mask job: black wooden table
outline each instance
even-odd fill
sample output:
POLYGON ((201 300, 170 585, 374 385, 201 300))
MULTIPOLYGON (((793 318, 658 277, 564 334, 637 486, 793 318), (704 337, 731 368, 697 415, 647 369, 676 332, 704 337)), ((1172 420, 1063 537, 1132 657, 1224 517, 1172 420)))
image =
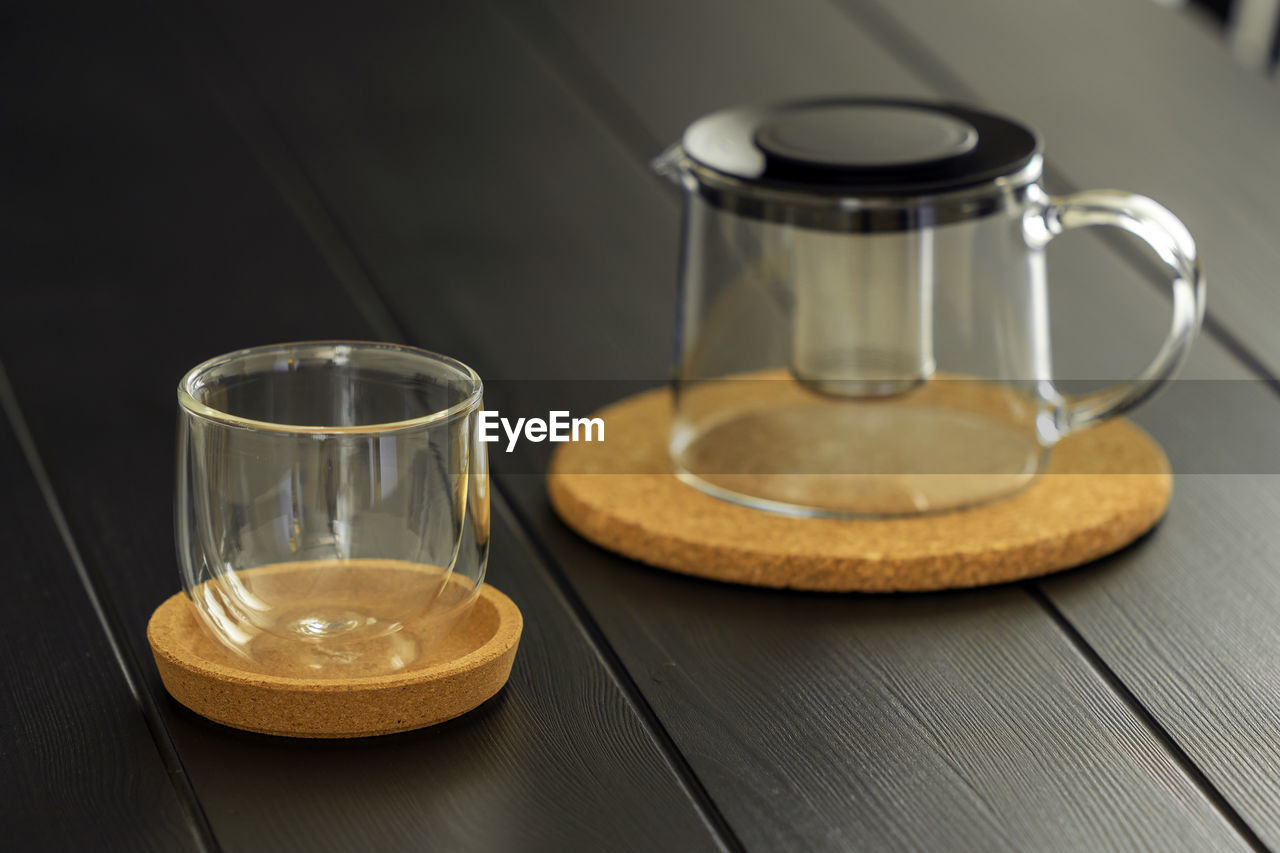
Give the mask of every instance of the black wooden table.
MULTIPOLYGON (((934 0, 717 0, 280 3, 123 0, 67 6, 15 1, 3 9, 0 306, 0 539, 5 587, 0 595, 0 848, 27 849, 425 850, 1280 849, 1280 339, 1280 159, 1280 91, 1240 68, 1200 21, 1140 0, 938 2, 934 0), (780 594, 706 583, 646 569, 581 542, 550 515, 538 469, 545 457, 494 455, 496 531, 489 578, 524 609, 526 632, 508 689, 470 716, 427 731, 347 743, 253 737, 208 723, 171 702, 160 685, 143 634, 148 613, 178 587, 171 528, 174 386, 185 368, 219 352, 267 342, 334 337, 403 340, 467 360, 489 381, 489 406, 526 414, 545 412, 552 388, 580 411, 667 375, 679 202, 645 165, 693 117, 724 104, 830 91, 962 98, 1025 118, 1047 136, 1050 190, 1116 185, 1158 197, 1182 216, 1199 239, 1211 277, 1210 317, 1183 381, 1137 416, 1167 447, 1179 473, 1170 514, 1154 535, 1101 563, 1040 581, 956 594, 881 597, 780 594)), ((1139 366, 1165 331, 1169 307, 1155 268, 1129 245, 1072 235, 1050 252, 1056 365, 1067 378, 1116 378, 1139 366)))

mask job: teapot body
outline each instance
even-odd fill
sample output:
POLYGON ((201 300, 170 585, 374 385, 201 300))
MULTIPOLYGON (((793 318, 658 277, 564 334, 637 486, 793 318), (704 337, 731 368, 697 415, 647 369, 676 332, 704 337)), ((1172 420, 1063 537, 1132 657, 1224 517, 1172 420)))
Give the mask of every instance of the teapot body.
POLYGON ((694 189, 685 194, 674 411, 669 450, 679 477, 713 494, 766 509, 817 515, 891 515, 954 509, 999 498, 1017 491, 1039 473, 1057 436, 1053 426, 1060 401, 1052 389, 1044 252, 1026 244, 1022 219, 1035 193, 1024 186, 1006 190, 1002 202, 986 216, 892 231, 836 232, 750 218, 718 207, 694 189))

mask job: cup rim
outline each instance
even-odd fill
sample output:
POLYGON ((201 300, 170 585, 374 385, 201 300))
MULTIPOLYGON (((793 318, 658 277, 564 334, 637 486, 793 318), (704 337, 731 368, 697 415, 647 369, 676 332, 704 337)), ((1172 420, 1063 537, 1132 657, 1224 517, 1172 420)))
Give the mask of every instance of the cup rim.
POLYGON ((335 340, 312 340, 263 345, 235 350, 203 361, 185 373, 178 384, 177 394, 180 407, 189 414, 235 427, 292 434, 333 435, 374 434, 426 426, 450 421, 480 409, 483 397, 483 382, 474 370, 457 359, 424 349, 403 344, 377 341, 335 340), (313 425, 299 425, 259 420, 235 415, 208 405, 195 397, 197 379, 212 369, 232 362, 270 353, 303 352, 327 347, 354 350, 389 350, 415 357, 422 361, 444 366, 456 372, 460 379, 471 385, 464 399, 450 406, 411 419, 351 426, 313 425))

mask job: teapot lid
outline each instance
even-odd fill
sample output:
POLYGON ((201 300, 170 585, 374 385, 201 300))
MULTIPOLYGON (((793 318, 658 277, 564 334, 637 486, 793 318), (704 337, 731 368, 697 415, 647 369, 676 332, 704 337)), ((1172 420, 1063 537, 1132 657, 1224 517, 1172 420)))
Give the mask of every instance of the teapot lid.
POLYGON ((904 99, 828 98, 720 110, 698 119, 686 129, 681 143, 687 156, 697 164, 725 176, 752 183, 805 192, 899 196, 934 194, 985 183, 1022 170, 1039 152, 1039 140, 1032 130, 1012 120, 959 105, 904 99))
POLYGON ((665 175, 677 161, 688 185, 717 207, 748 217, 832 231, 900 231, 978 218, 1005 207, 1008 189, 1027 186, 1039 178, 1042 165, 1039 137, 1026 126, 1003 117, 959 105, 921 100, 841 97, 722 109, 699 118, 687 128, 680 143, 653 163, 665 175))

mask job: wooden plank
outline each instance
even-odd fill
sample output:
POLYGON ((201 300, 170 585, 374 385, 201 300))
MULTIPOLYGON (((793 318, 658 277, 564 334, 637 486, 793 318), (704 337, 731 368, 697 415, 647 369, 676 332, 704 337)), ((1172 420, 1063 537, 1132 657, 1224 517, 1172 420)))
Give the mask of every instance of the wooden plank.
MULTIPOLYGON (((1133 713, 1023 591, 892 598, 789 596, 712 585, 641 569, 570 537, 551 517, 529 459, 497 458, 503 486, 589 611, 737 834, 748 848, 928 847, 1045 849, 1158 845, 1211 849, 1246 845, 1133 713)), ((478 6, 437 9, 371 4, 354 33, 342 16, 309 8, 306 30, 292 26, 297 10, 221 5, 217 15, 329 209, 416 342, 454 351, 492 378, 490 403, 523 415, 544 409, 548 394, 599 394, 604 383, 554 382, 559 378, 653 381, 664 373, 678 209, 634 155, 641 146, 611 135, 609 109, 593 111, 566 89, 551 67, 478 6)), ((674 48, 649 42, 648 64, 658 70, 674 48)), ((844 38, 846 53, 857 58, 874 44, 844 38)), ((668 35, 655 8, 651 26, 645 32, 668 35)))
POLYGON ((1280 215, 1280 171, 1274 167, 1280 134, 1280 99, 1272 82, 1232 59, 1227 43, 1199 18, 1141 0, 1088 0, 1067 4, 990 0, 961 4, 939 4, 925 0, 885 3, 874 0, 839 0, 855 16, 871 14, 895 20, 968 90, 979 92, 986 103, 1027 119, 1045 135, 1050 158, 1078 187, 1122 187, 1154 197, 1183 217, 1199 244, 1211 280, 1210 312, 1266 364, 1272 376, 1280 372, 1280 346, 1272 319, 1280 314, 1280 295, 1274 285, 1280 253, 1273 227, 1280 215))
MULTIPOLYGON (((1275 780, 1253 768, 1278 764, 1274 746, 1256 734, 1266 719, 1264 692, 1271 689, 1280 643, 1262 627, 1270 623, 1268 603, 1280 594, 1270 555, 1274 537, 1259 508, 1271 506, 1275 483, 1277 457, 1271 427, 1277 416, 1275 397, 1211 338, 1202 338, 1189 362, 1186 380, 1136 415, 1170 449, 1176 470, 1209 476, 1180 476, 1169 517, 1146 543, 1090 568, 1039 585, 1093 648, 1258 833, 1273 845, 1280 837, 1275 780)), ((590 4, 556 0, 557 24, 654 135, 672 136, 684 115, 750 96, 758 87, 766 96, 836 88, 835 79, 866 79, 862 66, 878 50, 852 22, 841 23, 824 4, 787 6, 789 44, 822 45, 834 39, 858 47, 838 54, 792 51, 793 62, 771 58, 785 51, 768 47, 784 13, 761 3, 754 12, 719 16, 723 26, 712 29, 685 4, 703 36, 714 32, 727 53, 760 49, 758 64, 707 62, 715 48, 704 38, 696 51, 668 42, 660 72, 627 58, 646 51, 633 35, 651 33, 673 10, 652 2, 602 13, 590 4), (683 90, 666 86, 676 76, 689 81, 683 90)), ((1072 236, 1075 243, 1050 252, 1056 360, 1068 376, 1115 376, 1158 340, 1167 308, 1137 271, 1098 251, 1096 242, 1072 236)), ((954 52, 963 48, 974 82, 937 94, 960 98, 968 88, 1020 95, 1016 104, 993 101, 1039 122, 1102 121, 1085 103, 1098 86, 1077 89, 1072 103, 1036 102, 1010 67, 1047 67, 1042 52, 1045 39, 1068 46, 1091 43, 1106 15, 1050 4, 1020 5, 1018 15, 1055 15, 1036 29, 1037 39, 1021 39, 1019 60, 1003 63, 993 59, 1014 49, 992 15, 969 18, 973 10, 912 3, 891 8, 919 10, 912 20, 928 24, 926 44, 954 52)), ((1076 178, 1071 157, 1056 157, 1090 135, 1047 127, 1051 164, 1062 163, 1076 185, 1116 183, 1162 196, 1155 188, 1133 183, 1121 175, 1076 178)), ((1097 63, 1129 61, 1177 26, 1153 8, 1148 12, 1157 35, 1136 37, 1134 26, 1122 30, 1142 43, 1122 54, 1117 43, 1098 53, 1097 63)), ((1146 155, 1152 140, 1128 130, 1106 136, 1108 157, 1125 164, 1146 155)), ((900 79, 936 79, 929 65, 913 53, 898 63, 900 79)), ((1209 76, 1233 110, 1241 93, 1227 90, 1232 71, 1221 69, 1209 76)), ((1239 117, 1253 144, 1268 137, 1250 123, 1269 120, 1253 115, 1239 117)), ((881 44, 902 44, 892 33, 878 33, 881 44)), ((1256 248, 1236 260, 1245 265, 1258 261, 1256 248)), ((1239 285, 1230 281, 1211 286, 1216 294, 1239 285)), ((1135 73, 1155 89, 1146 69, 1135 73)), ((1187 207, 1189 221, 1201 208, 1187 207)))
MULTIPOLYGON (((111 648, 7 417, 0 417, 0 547, 5 555, 5 588, 0 600, 0 675, 6 685, 0 696, 0 828, 9 850, 113 849, 166 851, 203 849, 203 838, 175 786, 183 781, 170 776, 123 671, 111 648)), ((0 371, 0 412, 13 403, 0 371)))
MULTIPOLYGON (((179 585, 172 544, 174 384, 185 369, 202 358, 247 344, 330 336, 368 338, 374 335, 204 87, 190 76, 183 52, 155 21, 128 7, 87 7, 69 18, 31 7, 23 15, 39 31, 22 54, 2 57, 11 147, 0 168, 6 192, 0 204, 4 226, 15 237, 1 262, 9 290, 0 320, 0 349, 84 558, 120 617, 122 641, 140 661, 150 659, 143 630, 150 611, 179 585)), ((232 850, 720 849, 721 845, 634 703, 498 507, 490 578, 520 604, 528 623, 515 670, 505 692, 475 714, 424 732, 352 742, 302 742, 241 734, 206 722, 168 702, 149 663, 143 688, 160 699, 163 727, 171 734, 220 843, 232 850)), ((84 710, 82 735, 68 735, 69 744, 101 742, 104 760, 117 757, 111 745, 123 732, 92 704, 84 710)), ((68 654, 54 639, 29 634, 13 653, 44 643, 68 654)), ((38 800, 55 809, 58 791, 41 791, 38 800)))
POLYGON ((1280 694, 1280 641, 1274 624, 1280 586, 1272 576, 1280 556, 1275 520, 1280 509, 1280 479, 1274 475, 1180 476, 1177 485, 1180 501, 1157 535, 1150 538, 1139 552, 1126 552, 1111 561, 1042 584, 1058 608, 1196 762, 1269 846, 1280 841, 1280 811, 1276 799, 1280 784, 1275 734, 1280 728, 1276 699, 1280 694))

